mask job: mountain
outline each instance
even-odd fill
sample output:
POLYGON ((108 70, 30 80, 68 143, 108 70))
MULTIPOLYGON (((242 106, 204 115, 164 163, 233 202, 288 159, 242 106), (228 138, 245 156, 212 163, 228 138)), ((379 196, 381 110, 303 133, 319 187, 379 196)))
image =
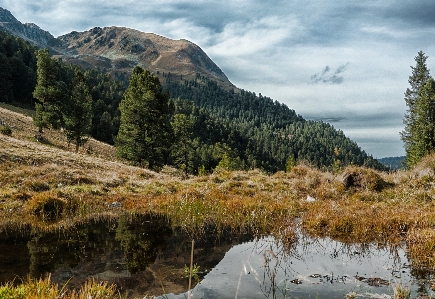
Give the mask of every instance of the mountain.
MULTIPOLYGON (((197 45, 185 40, 176 41, 154 34, 121 27, 94 28, 84 32, 74 32, 54 38, 41 28, 19 23, 7 10, 2 10, 3 29, 19 36, 23 36, 34 44, 48 47, 53 55, 61 58, 64 62, 76 64, 89 69, 84 74, 92 96, 93 119, 92 136, 98 140, 113 143, 113 138, 118 132, 120 115, 118 106, 126 86, 112 77, 126 81, 132 68, 138 65, 153 72, 161 78, 162 85, 169 90, 171 98, 185 100, 175 100, 175 113, 183 114, 193 120, 193 138, 192 151, 189 155, 189 171, 196 174, 201 166, 211 172, 226 156, 231 167, 235 169, 261 168, 269 172, 283 170, 294 161, 303 162, 321 168, 336 169, 350 164, 385 169, 386 167, 366 153, 340 131, 327 123, 308 121, 287 106, 267 97, 235 88, 221 70, 197 45)), ((0 65, 4 65, 0 72, 0 101, 32 107, 33 99, 32 92, 36 83, 36 58, 31 46, 0 31, 0 65), (28 87, 23 94, 23 85, 26 81, 28 87)), ((62 65, 66 73, 58 79, 68 83, 70 66, 62 65)), ((168 157, 167 163, 177 166, 175 160, 168 157)))
POLYGON ((389 167, 394 170, 404 169, 403 163, 406 158, 405 156, 400 156, 398 157, 387 157, 379 159, 377 160, 381 163, 389 167))
POLYGON ((56 38, 48 32, 31 23, 22 24, 7 10, 0 7, 0 28, 14 35, 30 42, 40 48, 48 48, 52 54, 59 58, 62 58, 64 62, 79 65, 86 69, 93 68, 104 70, 114 75, 130 73, 133 67, 138 65, 160 76, 170 73, 181 81, 193 79, 199 73, 216 81, 224 88, 235 88, 223 72, 207 55, 198 45, 186 40, 174 40, 151 33, 145 33, 133 29, 121 27, 107 27, 103 28, 97 27, 84 32, 74 31, 70 33, 56 38))
POLYGON ((0 29, 1 29, 30 42, 35 45, 39 47, 44 47, 55 38, 47 31, 43 30, 35 24, 31 23, 27 23, 23 24, 16 19, 9 11, 0 7, 0 29))
POLYGON ((65 62, 71 62, 86 68, 95 67, 114 73, 130 72, 134 66, 138 65, 157 74, 170 73, 175 74, 180 78, 191 79, 195 77, 197 73, 205 74, 222 85, 233 86, 222 71, 206 54, 198 45, 186 40, 174 40, 151 33, 145 33, 137 30, 121 27, 108 27, 102 28, 96 27, 84 32, 72 32, 52 40, 47 44, 53 49, 60 53, 65 62))

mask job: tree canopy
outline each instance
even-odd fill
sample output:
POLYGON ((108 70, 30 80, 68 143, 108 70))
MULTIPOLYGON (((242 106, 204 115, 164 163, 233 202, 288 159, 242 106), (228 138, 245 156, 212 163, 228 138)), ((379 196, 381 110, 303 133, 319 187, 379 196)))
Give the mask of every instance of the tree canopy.
POLYGON ((120 110, 121 114, 119 131, 116 140, 117 153, 119 157, 132 161, 135 164, 149 167, 151 169, 160 169, 166 162, 171 141, 173 135, 170 121, 172 114, 169 99, 169 93, 162 90, 159 79, 148 71, 139 67, 135 67, 130 78, 129 85, 120 104, 120 110))
POLYGON ((76 152, 78 152, 80 146, 82 146, 87 141, 91 129, 92 117, 92 99, 82 71, 78 69, 75 73, 71 86, 69 101, 66 104, 63 113, 65 128, 65 132, 68 142, 73 142, 76 147, 76 152))
POLYGON ((422 157, 432 152, 435 147, 435 135, 434 131, 435 121, 435 84, 426 63, 428 57, 421 50, 415 58, 416 66, 412 68, 412 73, 408 81, 411 87, 406 89, 405 96, 405 101, 408 107, 404 119, 405 128, 401 133, 401 138, 404 143, 404 147, 406 152, 406 158, 405 162, 408 167, 412 167, 420 161, 422 157))

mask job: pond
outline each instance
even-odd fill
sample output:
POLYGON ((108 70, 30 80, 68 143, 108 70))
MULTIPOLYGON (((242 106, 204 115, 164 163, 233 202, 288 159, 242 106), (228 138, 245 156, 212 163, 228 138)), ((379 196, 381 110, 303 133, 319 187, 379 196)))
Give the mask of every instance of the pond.
MULTIPOLYGON (((373 244, 346 244, 326 238, 314 238, 297 231, 294 241, 284 243, 269 236, 254 238, 251 234, 224 230, 218 234, 212 228, 204 230, 200 237, 196 236, 194 246, 194 263, 197 267, 197 275, 194 280, 190 298, 342 298, 346 295, 356 295, 360 298, 390 298, 393 294, 396 283, 412 290, 412 297, 435 295, 430 286, 434 275, 429 271, 415 269, 409 264, 404 246, 384 247, 373 244)), ((27 277, 38 278, 50 274, 52 281, 71 288, 77 288, 90 277, 115 283, 122 292, 127 292, 129 298, 142 298, 146 295, 161 296, 165 294, 163 298, 188 298, 188 278, 186 270, 190 263, 192 237, 171 226, 166 218, 150 215, 97 219, 68 229, 61 228, 54 232, 34 232, 24 229, 17 231, 7 230, 0 233, 0 284, 10 280, 18 283, 27 277)))

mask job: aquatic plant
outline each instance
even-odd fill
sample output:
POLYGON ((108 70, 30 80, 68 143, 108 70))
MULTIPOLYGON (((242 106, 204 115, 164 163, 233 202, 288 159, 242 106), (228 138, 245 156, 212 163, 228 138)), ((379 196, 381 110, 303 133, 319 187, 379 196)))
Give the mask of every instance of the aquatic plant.
POLYGON ((411 295, 411 291, 410 287, 405 287, 400 284, 401 283, 396 283, 395 287, 394 288, 394 299, 409 299, 411 295))

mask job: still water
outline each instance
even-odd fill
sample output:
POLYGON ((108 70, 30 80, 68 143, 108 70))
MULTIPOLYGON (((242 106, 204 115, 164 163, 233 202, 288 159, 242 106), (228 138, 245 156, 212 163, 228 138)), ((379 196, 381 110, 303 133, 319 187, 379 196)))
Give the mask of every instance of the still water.
MULTIPOLYGON (((194 264, 199 267, 190 298, 343 298, 347 294, 357 294, 359 298, 392 298, 395 283, 412 289, 412 298, 434 295, 430 283, 434 273, 414 269, 409 265, 404 246, 380 247, 374 244, 345 244, 326 238, 312 238, 299 232, 295 242, 284 244, 270 236, 255 239, 251 234, 223 231, 218 235, 211 229, 195 237, 194 264)), ((13 280, 18 283, 27 277, 38 278, 51 273, 51 280, 62 285, 66 283, 69 288, 77 288, 90 277, 112 282, 131 298, 142 298, 146 295, 160 296, 165 293, 164 298, 187 298, 188 279, 184 268, 190 264, 191 236, 171 227, 165 218, 148 215, 97 220, 71 228, 48 233, 34 232, 23 229, 19 231, 4 231, 0 233, 0 283, 13 280)))

